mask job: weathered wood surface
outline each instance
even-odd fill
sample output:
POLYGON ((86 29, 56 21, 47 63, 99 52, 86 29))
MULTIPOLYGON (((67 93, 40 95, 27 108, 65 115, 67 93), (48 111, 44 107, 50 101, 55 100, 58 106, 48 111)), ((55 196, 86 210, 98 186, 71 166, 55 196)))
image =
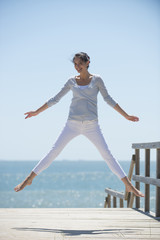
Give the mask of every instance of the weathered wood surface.
MULTIPOLYGON (((145 149, 145 177, 150 177, 150 149, 145 149)), ((149 212, 150 210, 150 184, 145 184, 145 212, 149 212)))
MULTIPOLYGON (((119 198, 120 204, 120 208, 124 207, 124 202, 122 201, 127 200, 127 207, 133 208, 131 207, 133 207, 133 203, 134 197, 135 196, 131 195, 131 198, 129 193, 125 191, 125 193, 120 192, 113 190, 110 188, 106 188, 105 191, 107 193, 107 197, 105 198, 104 207, 104 208, 109 207, 111 207, 111 197, 113 200, 113 207, 117 207, 117 198, 119 198)), ((131 182, 132 177, 135 164, 136 157, 135 154, 133 154, 128 175, 128 178, 131 182)))
POLYGON ((124 197, 124 193, 113 190, 109 188, 106 188, 105 191, 107 193, 110 195, 114 196, 112 197, 117 197, 123 199, 124 199, 125 195, 124 197))
MULTIPOLYGON (((140 150, 139 149, 135 149, 135 163, 136 161, 135 168, 135 173, 136 175, 140 175, 140 150)), ((138 197, 136 197, 135 206, 136 208, 140 208, 140 198, 138 197)), ((139 191, 140 189, 140 182, 135 182, 135 186, 139 191)))
MULTIPOLYGON (((135 170, 135 174, 132 179, 133 180, 135 181, 135 185, 137 189, 140 189, 140 183, 145 183, 145 212, 150 210, 150 184, 155 185, 156 187, 156 202, 155 215, 156 217, 160 217, 160 142, 152 142, 150 143, 136 143, 132 144, 132 148, 135 149, 135 153, 136 159, 135 163, 136 165, 135 170), (152 149, 156 149, 157 156, 156 159, 156 179, 154 178, 150 178, 150 150, 152 149), (145 177, 141 176, 140 175, 140 149, 145 149, 145 177)), ((136 205, 135 203, 136 208, 140 208, 140 200, 137 196, 136 199, 136 205)))
POLYGON ((156 148, 160 148, 160 142, 152 142, 148 143, 133 143, 132 146, 133 149, 149 149, 156 148))
POLYGON ((143 182, 141 183, 156 185, 154 186, 160 187, 160 179, 153 178, 149 177, 146 177, 138 175, 133 175, 132 180, 139 182, 143 182))
MULTIPOLYGON (((160 216, 160 187, 156 187, 156 216, 160 216)), ((157 153, 156 168, 156 175, 157 179, 160 179, 160 149, 157 149, 157 153)))
POLYGON ((160 222, 140 212, 133 209, 123 208, 110 209, 88 208, 83 208, 79 209, 73 208, 68 209, 64 208, 56 209, 51 208, 43 209, 28 209, 30 208, 22 209, 11 209, 0 209, 0 239, 3 240, 45 240, 69 240, 90 239, 94 240, 109 239, 120 239, 118 240, 127 239, 160 239, 160 222))

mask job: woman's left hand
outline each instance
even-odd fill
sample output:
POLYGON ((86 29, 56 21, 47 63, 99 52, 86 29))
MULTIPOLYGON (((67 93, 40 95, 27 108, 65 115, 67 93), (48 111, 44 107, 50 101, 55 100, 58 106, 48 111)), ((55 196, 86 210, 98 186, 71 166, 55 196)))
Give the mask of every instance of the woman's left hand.
POLYGON ((135 116, 131 116, 126 113, 117 103, 114 108, 117 112, 118 112, 124 117, 128 120, 135 122, 138 122, 139 120, 139 118, 135 116))
POLYGON ((126 119, 134 122, 138 122, 139 120, 139 118, 135 116, 129 116, 129 114, 126 118, 126 119))

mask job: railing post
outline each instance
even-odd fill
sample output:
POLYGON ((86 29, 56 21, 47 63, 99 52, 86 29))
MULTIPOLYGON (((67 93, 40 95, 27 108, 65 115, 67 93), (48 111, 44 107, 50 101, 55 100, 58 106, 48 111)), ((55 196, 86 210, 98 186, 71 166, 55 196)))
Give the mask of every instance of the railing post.
MULTIPOLYGON (((150 149, 145 149, 145 177, 150 177, 150 149)), ((145 184, 145 212, 149 212, 150 210, 150 186, 149 184, 145 184)))
POLYGON ((128 194, 127 205, 127 209, 129 206, 131 196, 131 192, 129 192, 128 194))
MULTIPOLYGON (((131 163, 128 175, 128 178, 131 182, 132 177, 135 164, 135 154, 132 155, 131 163)), ((125 199, 126 201, 129 197, 128 198, 129 193, 127 192, 125 192, 125 199)))
POLYGON ((130 201, 128 207, 131 208, 133 207, 134 198, 135 196, 133 192, 131 194, 130 201))
POLYGON ((108 193, 108 208, 111 208, 111 197, 108 193))
POLYGON ((106 197, 104 203, 104 208, 107 208, 108 202, 108 197, 106 197))
MULTIPOLYGON (((160 217, 160 187, 156 187, 156 217, 160 217)), ((156 176, 159 180, 160 178, 160 148, 157 148, 157 153, 156 168, 156 176)))
POLYGON ((123 199, 120 198, 120 208, 123 208, 124 204, 123 203, 123 199))
MULTIPOLYGON (((140 158, 139 153, 139 149, 135 149, 135 159, 136 157, 135 166, 135 175, 140 175, 140 167, 139 160, 140 158)), ((140 208, 140 198, 138 197, 136 197, 136 208, 140 208)), ((140 189, 140 183, 139 182, 135 182, 135 186, 139 191, 140 189)))
POLYGON ((113 208, 116 208, 117 206, 117 200, 115 196, 113 196, 113 208))

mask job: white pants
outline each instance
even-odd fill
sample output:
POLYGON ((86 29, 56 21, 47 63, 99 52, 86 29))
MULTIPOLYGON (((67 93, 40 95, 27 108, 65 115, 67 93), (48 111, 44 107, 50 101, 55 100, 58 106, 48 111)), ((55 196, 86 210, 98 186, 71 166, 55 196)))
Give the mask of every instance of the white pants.
POLYGON ((126 175, 120 165, 113 157, 109 150, 102 133, 97 120, 87 121, 82 121, 68 120, 65 126, 57 140, 48 154, 40 161, 39 162, 32 171, 37 175, 49 166, 52 162, 60 153, 67 144, 70 141, 75 137, 81 134, 85 136, 95 145, 113 173, 117 175, 120 179, 124 178, 126 175))

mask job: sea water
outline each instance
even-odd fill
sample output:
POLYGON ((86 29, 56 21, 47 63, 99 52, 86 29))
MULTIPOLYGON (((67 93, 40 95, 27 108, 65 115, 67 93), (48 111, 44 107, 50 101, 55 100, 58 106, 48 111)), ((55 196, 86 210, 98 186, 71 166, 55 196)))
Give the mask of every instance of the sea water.
MULTIPOLYGON (((36 161, 0 161, 0 208, 103 208, 106 195, 105 188, 108 187, 121 192, 124 192, 124 185, 121 180, 120 181, 116 175, 115 176, 104 161, 70 161, 65 160, 61 161, 55 161, 45 170, 38 176, 34 180, 31 186, 27 186, 23 191, 17 192, 14 191, 14 187, 18 184, 23 181, 37 163, 36 161)), ((150 194, 151 198, 150 207, 151 211, 155 212, 155 187, 152 185, 150 194)), ((128 175, 130 165, 130 161, 120 161, 120 165, 128 175)), ((151 162, 151 177, 155 177, 155 162, 151 162)), ((141 162, 141 175, 144 175, 144 162, 141 162)), ((141 208, 144 208, 144 199, 141 197, 141 208)), ((144 184, 140 184, 141 191, 144 192, 144 184)))

